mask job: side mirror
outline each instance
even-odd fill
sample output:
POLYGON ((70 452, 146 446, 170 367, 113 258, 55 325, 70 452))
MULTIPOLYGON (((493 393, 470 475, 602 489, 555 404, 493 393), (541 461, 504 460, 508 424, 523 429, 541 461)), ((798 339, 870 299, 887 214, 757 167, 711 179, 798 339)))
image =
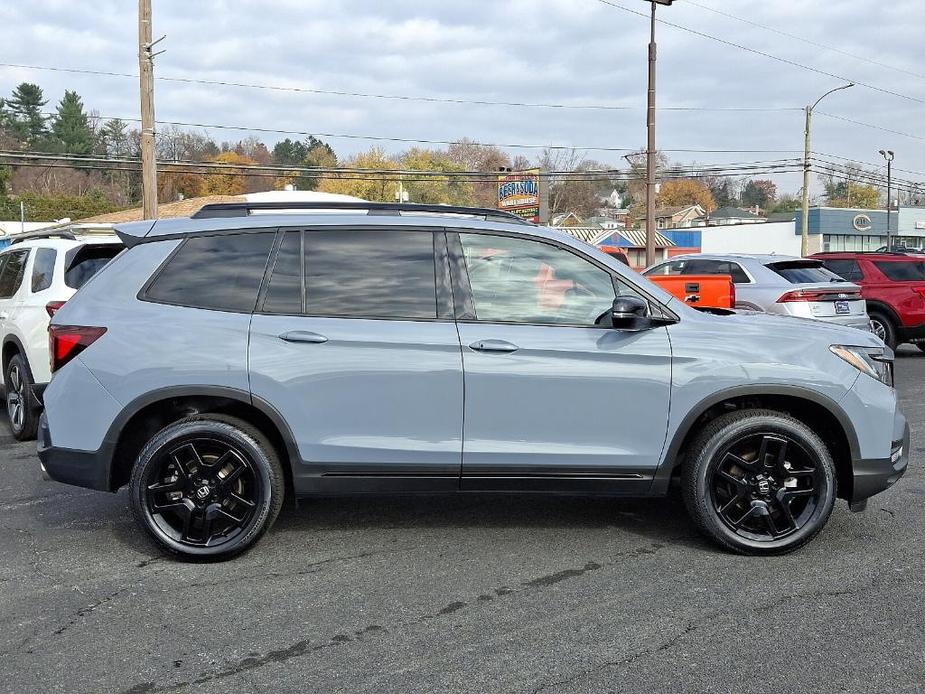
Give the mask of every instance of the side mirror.
POLYGON ((623 296, 615 298, 611 311, 611 320, 614 328, 625 330, 643 330, 650 326, 647 316, 649 307, 646 301, 634 296, 623 296))

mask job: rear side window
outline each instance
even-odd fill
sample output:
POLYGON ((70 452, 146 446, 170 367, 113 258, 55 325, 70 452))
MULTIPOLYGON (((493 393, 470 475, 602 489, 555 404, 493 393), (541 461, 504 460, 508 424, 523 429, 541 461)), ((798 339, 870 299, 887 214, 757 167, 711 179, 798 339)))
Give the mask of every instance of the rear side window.
POLYGON ((828 259, 822 262, 825 267, 847 281, 852 282, 861 281, 865 278, 858 262, 853 259, 828 259))
POLYGON ((792 284, 840 282, 844 281, 842 277, 825 268, 821 261, 788 261, 784 262, 771 263, 766 266, 792 284))
POLYGON ((303 291, 302 236, 301 232, 286 232, 279 249, 267 290, 263 310, 268 313, 289 314, 300 314, 303 309, 303 291))
POLYGON ((102 245, 85 245, 68 252, 65 263, 65 284, 70 288, 79 289, 96 274, 117 255, 122 251, 122 245, 113 243, 102 245))
POLYGON ((925 262, 921 261, 895 261, 891 262, 874 262, 875 266, 889 279, 893 281, 925 281, 925 262))
POLYGON ((0 271, 0 299, 10 298, 16 294, 21 286, 25 271, 25 267, 29 251, 25 250, 8 253, 6 257, 6 261, 3 265, 0 271))
POLYGON ((318 316, 337 316, 406 319, 433 319, 437 317, 433 234, 429 232, 373 230, 307 231, 304 235, 304 251, 306 274, 306 314, 318 316))
POLYGON ((33 264, 31 283, 31 289, 32 293, 38 293, 49 288, 52 284, 57 253, 56 249, 43 248, 39 248, 36 252, 33 264))
POLYGON ((254 233, 227 234, 188 238, 149 285, 144 295, 146 299, 164 303, 210 309, 243 312, 253 312, 275 235, 274 231, 254 233))

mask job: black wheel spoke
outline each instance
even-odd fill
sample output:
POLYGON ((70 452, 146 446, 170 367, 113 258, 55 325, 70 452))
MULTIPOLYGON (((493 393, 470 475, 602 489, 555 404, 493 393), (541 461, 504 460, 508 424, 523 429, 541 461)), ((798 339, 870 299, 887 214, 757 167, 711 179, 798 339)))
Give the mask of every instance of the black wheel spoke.
POLYGON ((721 479, 734 485, 738 489, 743 489, 747 488, 747 482, 743 479, 736 477, 727 471, 721 469, 716 473, 721 479))
POLYGON ((777 506, 780 510, 782 519, 787 526, 782 528, 782 532, 788 532, 792 530, 798 529, 798 527, 790 506, 790 498, 785 490, 780 490, 777 495, 777 506))
POLYGON ((240 449, 222 439, 203 436, 192 440, 178 441, 155 463, 143 489, 146 495, 145 506, 152 524, 172 540, 191 547, 217 547, 239 535, 252 520, 262 495, 263 484, 250 458, 240 449))
POLYGON ((758 469, 784 469, 784 463, 786 456, 788 443, 786 439, 773 436, 766 435, 762 437, 756 462, 758 463, 758 469))

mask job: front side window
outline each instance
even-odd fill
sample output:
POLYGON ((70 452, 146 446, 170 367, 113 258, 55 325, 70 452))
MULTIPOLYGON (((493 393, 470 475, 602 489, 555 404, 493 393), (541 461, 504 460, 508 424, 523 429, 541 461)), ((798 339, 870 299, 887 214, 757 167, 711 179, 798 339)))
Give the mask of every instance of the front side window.
POLYGON ((307 315, 398 319, 435 319, 437 314, 433 232, 427 231, 357 230, 305 231, 304 240, 306 311, 307 315))
MULTIPOLYGON (((461 233, 460 237, 469 278, 476 317, 478 321, 592 326, 611 308, 615 297, 615 287, 611 274, 570 251, 542 242, 509 237, 461 233)), ((625 287, 620 293, 639 295, 625 287)))
POLYGON ((269 254, 275 238, 275 232, 224 234, 188 238, 170 259, 147 289, 145 298, 163 303, 209 309, 243 312, 250 312, 254 310, 260 285, 264 275, 269 254))
POLYGON ((31 289, 32 293, 37 293, 48 289, 52 283, 57 253, 55 249, 45 248, 37 249, 33 265, 31 283, 31 289))
POLYGON ((6 257, 6 261, 3 265, 0 271, 0 299, 9 298, 13 297, 18 291, 22 283, 25 271, 25 267, 29 252, 28 250, 10 252, 6 257))

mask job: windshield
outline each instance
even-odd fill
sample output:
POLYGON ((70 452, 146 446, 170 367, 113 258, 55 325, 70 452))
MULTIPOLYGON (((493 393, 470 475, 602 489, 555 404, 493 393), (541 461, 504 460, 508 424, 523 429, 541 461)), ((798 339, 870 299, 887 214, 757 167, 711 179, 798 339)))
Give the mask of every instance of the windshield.
POLYGON ((846 280, 825 268, 820 261, 786 261, 766 264, 769 268, 792 284, 844 283, 846 280))

